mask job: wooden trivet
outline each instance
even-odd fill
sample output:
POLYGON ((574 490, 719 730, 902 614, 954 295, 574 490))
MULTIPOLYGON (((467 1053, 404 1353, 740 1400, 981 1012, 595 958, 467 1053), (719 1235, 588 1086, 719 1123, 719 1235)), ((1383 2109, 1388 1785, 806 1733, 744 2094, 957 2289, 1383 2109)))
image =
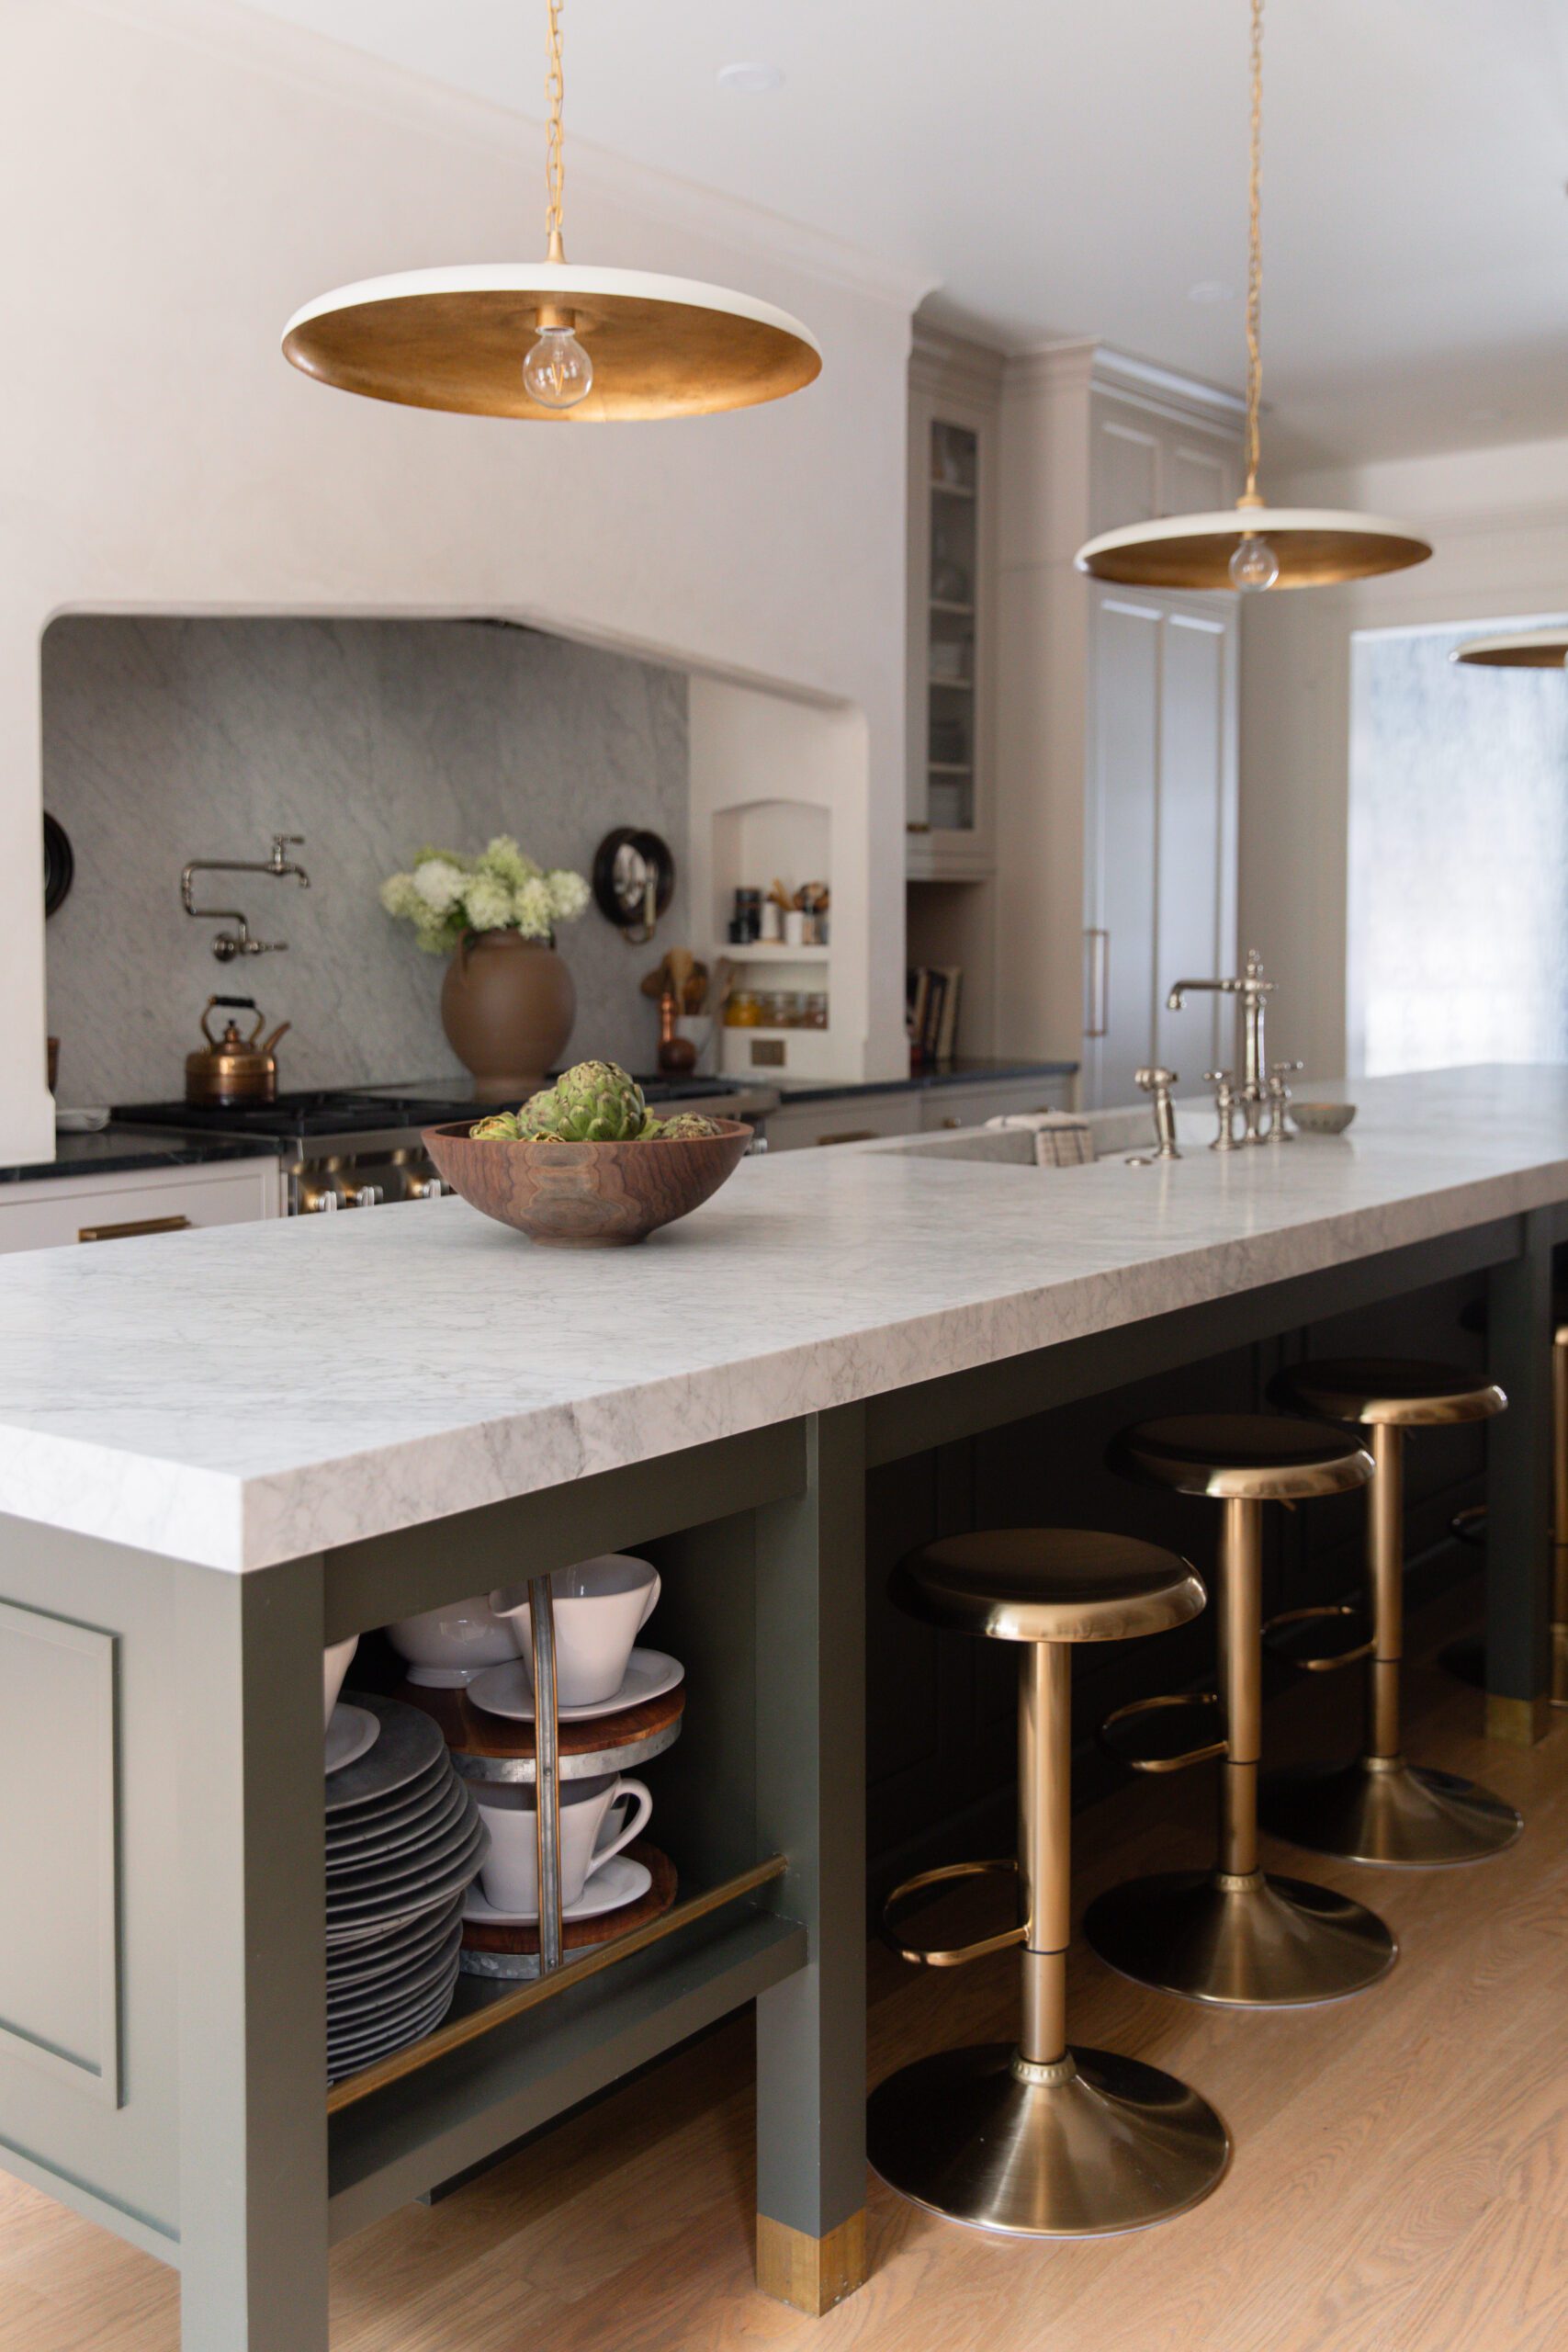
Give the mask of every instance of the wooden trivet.
MULTIPOLYGON (((433 1688, 404 1682, 396 1697, 431 1716, 440 1727, 448 1747, 461 1754, 500 1759, 532 1761, 536 1752, 534 1724, 490 1713, 471 1702, 466 1690, 433 1688)), ((562 1758, 636 1746, 679 1721, 685 1705, 684 1682, 646 1702, 590 1719, 561 1722, 558 1727, 558 1752, 562 1758)))

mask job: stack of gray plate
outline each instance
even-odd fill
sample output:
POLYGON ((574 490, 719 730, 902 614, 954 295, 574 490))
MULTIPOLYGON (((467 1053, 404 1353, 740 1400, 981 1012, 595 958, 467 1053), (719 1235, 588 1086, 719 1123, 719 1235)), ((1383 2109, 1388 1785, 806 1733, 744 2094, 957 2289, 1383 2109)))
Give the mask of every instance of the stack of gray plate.
POLYGON ((470 1793, 457 1775, 436 1724, 419 1710, 370 1694, 355 1693, 355 1703, 378 1716, 381 1731, 372 1749, 326 1781, 328 2075, 334 2082, 422 2038, 443 2020, 451 2004, 458 1972, 464 1897, 488 1849, 488 1835, 470 1793))

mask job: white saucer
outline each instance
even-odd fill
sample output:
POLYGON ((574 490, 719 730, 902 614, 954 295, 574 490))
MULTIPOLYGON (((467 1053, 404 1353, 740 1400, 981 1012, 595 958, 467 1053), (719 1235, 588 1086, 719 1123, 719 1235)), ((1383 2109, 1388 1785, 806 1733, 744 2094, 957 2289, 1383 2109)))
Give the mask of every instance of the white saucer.
POLYGON ((356 1706, 340 1702, 335 1707, 325 1735, 324 1772, 329 1777, 358 1759, 373 1747, 380 1735, 381 1724, 375 1715, 356 1706))
MULTIPOLYGON (((633 1648, 626 1672, 619 1690, 604 1701, 586 1705, 558 1708, 559 1722, 592 1721, 646 1702, 672 1690, 683 1679, 684 1667, 671 1656, 649 1648, 633 1648)), ((521 1659, 485 1670, 469 1684, 469 1698, 484 1711, 512 1720, 530 1723, 535 1720, 534 1692, 525 1665, 521 1659)))
POLYGON ((406 1667, 405 1680, 415 1687, 440 1689, 465 1689, 478 1677, 490 1669, 482 1665, 447 1666, 410 1665, 406 1667))
MULTIPOLYGON (((597 1917, 640 1899, 651 1886, 651 1873, 644 1863, 623 1853, 609 1860, 588 1882, 577 1902, 563 1908, 563 1923, 597 1917)), ((512 1914, 496 1910, 485 1900, 481 1886, 476 1880, 466 1898, 463 1916, 468 1920, 485 1925, 537 1925, 538 1914, 512 1914)))

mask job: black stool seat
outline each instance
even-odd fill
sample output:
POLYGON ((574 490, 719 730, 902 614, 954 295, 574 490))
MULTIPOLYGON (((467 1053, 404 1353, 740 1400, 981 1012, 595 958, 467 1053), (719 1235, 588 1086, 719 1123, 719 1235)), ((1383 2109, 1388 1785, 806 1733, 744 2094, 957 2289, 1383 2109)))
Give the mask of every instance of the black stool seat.
POLYGON ((1483 1375, 1463 1367, 1405 1359, 1357 1358, 1314 1361, 1280 1372, 1270 1384, 1269 1395, 1275 1403, 1356 1424, 1403 1427, 1459 1423, 1491 1418, 1507 1408, 1503 1389, 1483 1375))
POLYGON ((1181 1555, 1145 1541, 1087 1529, 1005 1529, 940 1539, 905 1558, 890 1581, 890 1596, 908 1612, 942 1628, 1016 1642, 1082 1642, 1123 1639, 1168 1630, 1200 1614, 1205 1603, 1204 1587, 1181 1555))
POLYGON ((1314 1421, 1261 1414, 1178 1416, 1143 1422, 1122 1433, 1111 1447, 1111 1464, 1143 1480, 1190 1495, 1249 1501, 1305 1498, 1362 1487, 1372 1476, 1372 1458, 1352 1436, 1314 1421))

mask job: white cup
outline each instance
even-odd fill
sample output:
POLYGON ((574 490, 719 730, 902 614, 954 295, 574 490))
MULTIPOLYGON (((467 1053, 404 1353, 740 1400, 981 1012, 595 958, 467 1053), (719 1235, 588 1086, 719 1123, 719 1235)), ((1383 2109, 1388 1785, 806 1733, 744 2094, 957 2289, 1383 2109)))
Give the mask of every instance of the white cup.
MULTIPOLYGON (((550 1577, 556 1640, 557 1706, 562 1708, 592 1705, 614 1697, 624 1680, 632 1648, 657 1603, 662 1585, 653 1565, 631 1555, 607 1554, 554 1571, 550 1577)), ((533 1674, 531 1624, 527 1585, 498 1589, 490 1595, 491 1609, 513 1627, 515 1644, 530 1679, 533 1674)))
POLYGON ((491 1666, 506 1662, 517 1655, 516 1638, 511 1624, 497 1618, 484 1594, 397 1621, 385 1629, 393 1646, 410 1665, 409 1682, 424 1687, 460 1688, 491 1666))
MULTIPOLYGON (((652 1798, 645 1784, 637 1779, 607 1776, 563 1783, 559 1793, 561 1905, 568 1908, 580 1898, 590 1878, 642 1831, 651 1815, 652 1798), (629 1801, 629 1816, 601 1843, 609 1812, 624 1799, 629 1801)), ((525 1785, 471 1784, 491 1841, 480 1875, 485 1898, 494 1909, 518 1917, 536 1917, 539 1912, 537 1829, 533 1789, 525 1785)))
POLYGON ((807 943, 806 922, 807 919, 804 910, 791 909, 784 913, 784 944, 797 946, 807 943))
POLYGON ((782 937, 783 924, 783 911, 777 900, 770 899, 764 900, 761 910, 760 936, 762 943, 778 943, 782 937))
POLYGON ((332 1717, 350 1664, 357 1649, 358 1639, 357 1634, 323 1649, 323 1665, 324 1730, 330 1727, 332 1717))

